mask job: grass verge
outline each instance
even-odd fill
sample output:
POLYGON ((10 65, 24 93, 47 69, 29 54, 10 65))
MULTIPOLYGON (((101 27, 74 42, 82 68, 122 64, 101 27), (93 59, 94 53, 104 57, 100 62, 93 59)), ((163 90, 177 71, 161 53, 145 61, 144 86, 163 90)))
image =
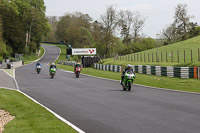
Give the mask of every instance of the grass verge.
POLYGON ((6 72, 12 77, 14 77, 14 70, 12 69, 4 69, 2 70, 6 72))
MULTIPOLYGON (((142 85, 150 86, 154 87, 170 89, 174 90, 178 90, 192 92, 200 92, 200 84, 199 80, 195 79, 183 79, 177 78, 161 77, 152 75, 138 74, 137 72, 136 76, 137 76, 134 82, 134 83, 142 85)), ((91 68, 83 68, 82 72, 81 73, 87 74, 93 76, 105 78, 117 80, 120 80, 121 76, 121 73, 106 71, 98 70, 91 68)), ((73 71, 73 67, 71 66, 62 65, 58 65, 58 68, 70 71, 73 71)), ((119 85, 120 87, 120 84, 119 85)))
POLYGON ((9 90, 1 89, 0 90, 0 109, 10 112, 11 116, 15 116, 15 119, 7 124, 5 127, 4 133, 40 133, 38 132, 45 133, 64 133, 68 132, 69 133, 75 133, 76 131, 58 119, 52 114, 46 110, 46 109, 35 103, 22 94, 18 92, 9 90))
POLYGON ((24 64, 28 64, 31 63, 31 62, 36 60, 42 57, 44 53, 44 48, 42 47, 40 47, 41 51, 40 55, 38 56, 34 53, 30 54, 32 55, 27 55, 23 56, 23 58, 24 64))

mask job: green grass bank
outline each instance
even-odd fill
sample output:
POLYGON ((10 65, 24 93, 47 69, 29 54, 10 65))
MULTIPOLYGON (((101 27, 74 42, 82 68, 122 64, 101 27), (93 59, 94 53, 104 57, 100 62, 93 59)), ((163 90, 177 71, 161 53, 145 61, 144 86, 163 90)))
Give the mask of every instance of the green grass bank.
POLYGON ((35 103, 31 100, 22 94, 18 92, 9 90, 1 89, 0 90, 0 109, 7 111, 13 116, 15 116, 15 119, 8 123, 5 127, 5 129, 3 133, 67 133, 75 133, 76 131, 58 119, 52 114, 46 110, 46 109, 35 103))
POLYGON ((119 60, 110 59, 106 59, 104 60, 104 64, 114 64, 119 65, 124 64, 143 65, 147 65, 170 66, 200 66, 200 36, 199 36, 183 41, 176 43, 160 47, 144 51, 136 53, 123 56, 121 56, 121 61, 119 57, 119 60), (157 52, 157 57, 156 55, 157 52), (192 54, 191 52, 192 50, 192 54), (192 57, 192 61, 191 59, 192 57))

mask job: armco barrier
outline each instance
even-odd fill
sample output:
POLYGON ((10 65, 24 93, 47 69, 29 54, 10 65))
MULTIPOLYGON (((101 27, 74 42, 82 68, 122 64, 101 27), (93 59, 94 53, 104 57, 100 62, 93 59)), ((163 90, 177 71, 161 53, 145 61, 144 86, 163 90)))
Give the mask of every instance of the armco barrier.
MULTIPOLYGON (((200 69, 196 67, 175 67, 169 66, 165 67, 157 66, 152 66, 146 65, 148 66, 138 65, 132 65, 133 70, 137 73, 152 75, 163 76, 172 77, 189 78, 197 78, 197 75, 200 79, 200 69)), ((94 64, 94 68, 100 70, 110 71, 117 72, 121 72, 122 70, 122 66, 112 65, 94 64)))

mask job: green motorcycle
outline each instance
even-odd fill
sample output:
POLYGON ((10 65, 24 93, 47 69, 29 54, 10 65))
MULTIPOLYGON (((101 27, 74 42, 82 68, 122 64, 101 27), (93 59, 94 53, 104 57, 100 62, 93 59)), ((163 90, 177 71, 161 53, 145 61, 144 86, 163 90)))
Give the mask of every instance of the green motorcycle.
POLYGON ((50 74, 51 78, 55 78, 54 77, 56 73, 56 68, 54 67, 53 66, 50 70, 50 74))
POLYGON ((122 83, 123 90, 126 91, 126 90, 131 91, 131 87, 135 78, 135 74, 130 70, 129 70, 125 72, 124 77, 122 83))

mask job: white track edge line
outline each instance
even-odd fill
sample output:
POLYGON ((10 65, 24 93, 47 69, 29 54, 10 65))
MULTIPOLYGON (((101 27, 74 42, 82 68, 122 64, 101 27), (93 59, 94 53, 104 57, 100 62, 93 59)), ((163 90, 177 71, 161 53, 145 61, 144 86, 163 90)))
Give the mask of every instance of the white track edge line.
POLYGON ((36 103, 43 107, 48 111, 54 115, 54 116, 62 121, 73 128, 74 129, 80 133, 85 133, 85 132, 71 123, 56 113, 47 107, 40 103, 36 100, 31 97, 25 93, 19 90, 16 90, 27 97, 36 103))
MULTIPOLYGON (((8 75, 9 77, 13 78, 14 76, 13 74, 13 76, 9 74, 9 73, 2 69, 0 69, 2 71, 8 75)), ((14 70, 13 69, 13 71, 14 71, 14 70)))
POLYGON ((58 57, 54 60, 54 62, 59 58, 61 53, 61 49, 59 47, 55 46, 58 48, 59 48, 59 53, 58 57))
MULTIPOLYGON (((21 91, 20 90, 17 82, 15 78, 12 79, 14 80, 17 90, 14 89, 14 90, 19 92, 27 97, 36 103, 43 107, 51 113, 57 118, 59 119, 74 129, 78 132, 81 133, 85 133, 85 132, 70 122, 59 115, 57 114, 53 111, 47 107, 37 101, 25 93, 21 91)), ((46 51, 44 47, 43 47, 45 51, 42 57, 41 58, 45 55, 46 51)), ((59 58, 60 54, 59 55, 57 58, 59 58)), ((61 49, 60 52, 61 54, 61 49)), ((31 62, 30 64, 32 64, 31 62)), ((29 65, 28 63, 27 65, 29 65)), ((13 90, 12 88, 11 90, 13 90)))
POLYGON ((16 91, 16 89, 7 87, 0 86, 1 89, 12 90, 16 91))
MULTIPOLYGON (((200 93, 196 92, 191 92, 178 90, 168 89, 155 87, 147 86, 146 85, 134 84, 135 85, 142 87, 146 87, 147 88, 161 90, 175 92, 183 93, 194 94, 200 95, 200 93)), ((107 79, 108 78, 97 77, 85 74, 82 73, 81 75, 85 75, 86 76, 95 78, 100 79, 113 81, 118 82, 120 82, 120 80, 107 79)), ((74 73, 71 71, 69 71, 61 69, 60 70, 70 73, 74 73)))

